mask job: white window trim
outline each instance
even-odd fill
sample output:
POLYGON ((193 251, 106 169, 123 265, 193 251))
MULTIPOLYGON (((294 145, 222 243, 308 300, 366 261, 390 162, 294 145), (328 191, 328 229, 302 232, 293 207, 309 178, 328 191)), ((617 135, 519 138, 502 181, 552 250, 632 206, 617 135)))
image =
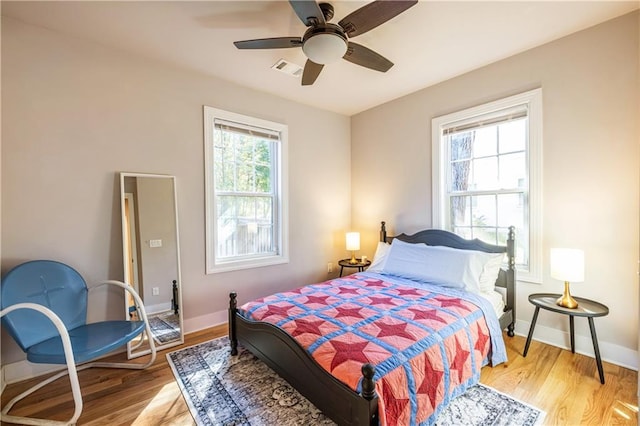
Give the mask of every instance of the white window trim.
POLYGON ((542 283, 542 265, 543 261, 542 250, 542 173, 543 127, 542 102, 542 89, 539 88, 506 98, 438 117, 432 118, 432 223, 434 228, 447 229, 448 225, 448 216, 446 211, 447 154, 441 137, 443 129, 456 122, 523 104, 528 105, 529 129, 528 162, 529 190, 529 270, 518 270, 517 280, 536 283, 542 283))
POLYGON ((288 207, 288 125, 260 119, 210 107, 204 105, 205 184, 205 223, 206 245, 205 255, 206 267, 206 274, 232 271, 281 264, 289 262, 288 207), (213 146, 214 119, 219 119, 263 128, 276 131, 280 133, 279 159, 277 161, 278 173, 277 190, 279 208, 277 209, 280 232, 278 245, 280 249, 278 255, 273 255, 233 260, 217 263, 215 255, 216 229, 216 205, 214 197, 213 146))

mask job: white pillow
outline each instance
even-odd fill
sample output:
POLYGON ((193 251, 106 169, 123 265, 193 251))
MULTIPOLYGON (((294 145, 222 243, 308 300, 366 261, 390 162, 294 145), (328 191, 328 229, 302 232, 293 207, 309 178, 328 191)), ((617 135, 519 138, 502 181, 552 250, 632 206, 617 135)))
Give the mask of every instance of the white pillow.
POLYGON ((394 239, 392 243, 383 269, 385 273, 415 280, 450 287, 464 289, 471 292, 480 293, 480 276, 485 265, 489 259, 487 253, 468 250, 462 250, 441 246, 428 246, 422 243, 413 244, 394 239))
POLYGON ((379 241, 374 257, 371 264, 366 271, 379 273, 383 271, 386 261, 391 245, 385 242, 379 241))
POLYGON ((495 283, 498 277, 505 255, 505 253, 491 253, 477 252, 489 258, 485 264, 482 272, 479 278, 479 287, 481 292, 492 293, 495 288, 495 283))

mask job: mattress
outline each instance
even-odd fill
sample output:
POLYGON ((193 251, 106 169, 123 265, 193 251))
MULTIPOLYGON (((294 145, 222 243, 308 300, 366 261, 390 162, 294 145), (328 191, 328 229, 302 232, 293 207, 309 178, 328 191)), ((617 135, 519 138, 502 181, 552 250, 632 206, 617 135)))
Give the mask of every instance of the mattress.
POLYGON ((504 311, 505 304, 503 296, 500 292, 496 291, 491 292, 484 292, 480 293, 481 296, 488 301, 489 301, 495 312, 498 319, 504 311))

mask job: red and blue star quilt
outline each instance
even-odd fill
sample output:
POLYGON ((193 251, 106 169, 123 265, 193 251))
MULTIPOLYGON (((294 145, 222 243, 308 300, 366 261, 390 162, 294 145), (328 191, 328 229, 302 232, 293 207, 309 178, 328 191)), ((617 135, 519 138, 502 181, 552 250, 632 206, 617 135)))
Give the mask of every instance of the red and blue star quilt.
POLYGON ((246 304, 240 308, 241 314, 250 319, 272 323, 288 332, 326 370, 356 391, 360 391, 361 365, 369 362, 376 367, 376 388, 379 399, 378 410, 381 425, 431 425, 441 410, 454 398, 479 381, 481 368, 490 361, 494 365, 506 361, 506 352, 495 312, 482 297, 459 290, 388 276, 364 272, 272 295, 246 304))

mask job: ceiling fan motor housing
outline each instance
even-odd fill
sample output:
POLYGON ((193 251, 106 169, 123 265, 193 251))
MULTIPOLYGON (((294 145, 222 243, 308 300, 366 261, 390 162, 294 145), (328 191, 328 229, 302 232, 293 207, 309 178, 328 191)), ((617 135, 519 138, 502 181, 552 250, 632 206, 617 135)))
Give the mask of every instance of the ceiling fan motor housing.
POLYGON ((334 7, 329 3, 323 2, 318 4, 318 5, 322 12, 324 17, 327 22, 331 20, 334 16, 334 7))
POLYGON ((337 61, 343 57, 347 51, 347 45, 348 41, 343 29, 338 25, 330 23, 326 23, 321 25, 310 27, 305 33, 302 40, 302 49, 306 56, 312 61, 318 64, 326 64, 337 61))

